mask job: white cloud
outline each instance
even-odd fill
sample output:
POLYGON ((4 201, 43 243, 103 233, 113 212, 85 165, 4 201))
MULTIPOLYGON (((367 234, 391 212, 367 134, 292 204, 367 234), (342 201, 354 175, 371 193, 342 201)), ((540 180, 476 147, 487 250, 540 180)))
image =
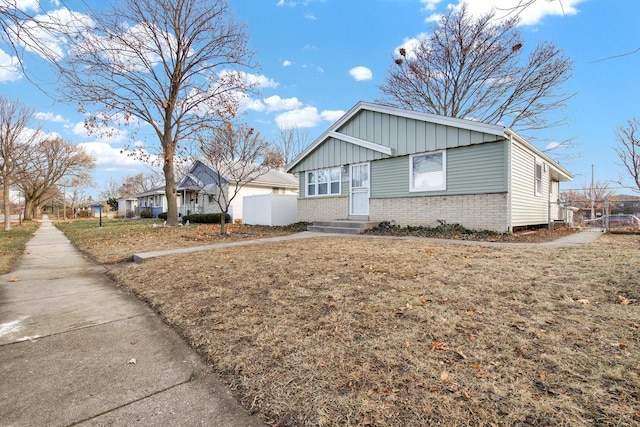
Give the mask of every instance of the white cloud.
POLYGON ((297 2, 293 1, 278 0, 277 6, 284 6, 295 7, 297 4, 297 2))
POLYGON ((308 13, 304 15, 305 19, 312 20, 316 20, 317 18, 312 14, 308 13))
POLYGON ((321 118, 326 121, 329 121, 334 122, 340 118, 345 114, 345 111, 341 110, 326 110, 321 113, 321 118))
POLYGON ((95 130, 97 132, 91 133, 86 129, 84 120, 75 124, 72 129, 73 134, 82 138, 88 138, 92 137, 101 142, 114 144, 115 143, 121 143, 126 141, 128 135, 126 131, 113 127, 105 126, 95 130))
POLYGON ((434 13, 425 18, 425 23, 436 23, 440 21, 443 15, 442 14, 434 13))
POLYGON ((415 59, 415 52, 419 44, 428 39, 428 33, 419 33, 416 37, 410 38, 405 38, 402 44, 395 49, 394 54, 396 57, 400 48, 404 48, 406 51, 406 56, 411 59, 415 59))
POLYGON ((41 130, 28 128, 24 128, 20 134, 19 139, 24 143, 28 142, 35 143, 47 139, 53 139, 62 137, 58 133, 54 132, 44 132, 41 130))
POLYGON ((341 116, 345 113, 342 111, 330 111, 326 110, 321 113, 319 113, 316 107, 309 106, 304 108, 288 111, 277 116, 276 116, 275 120, 279 128, 282 129, 293 127, 300 128, 316 127, 323 120, 332 121, 341 116))
POLYGON ((276 116, 275 120, 279 128, 282 129, 293 127, 301 128, 308 127, 314 127, 319 124, 321 120, 316 107, 306 107, 305 108, 289 111, 276 116))
POLYGON ((349 70, 349 74, 357 81, 362 81, 371 80, 373 77, 372 71, 368 68, 363 66, 358 66, 349 70))
POLYGON ((49 12, 45 15, 38 15, 34 17, 32 21, 28 21, 23 23, 20 30, 20 34, 18 37, 15 27, 8 28, 7 33, 14 43, 25 47, 27 51, 34 52, 42 57, 46 59, 55 58, 63 58, 65 55, 65 37, 73 37, 74 34, 79 34, 94 26, 93 21, 86 15, 71 11, 66 8, 61 8, 49 12))
POLYGON ((8 4, 11 6, 15 6, 18 10, 25 11, 31 10, 36 12, 39 8, 39 0, 21 0, 13 1, 9 3, 7 0, 2 0, 4 1, 0 1, 0 7, 5 8, 8 4))
POLYGON ((551 142, 546 146, 545 151, 550 151, 558 149, 562 147, 562 144, 557 142, 551 142))
POLYGON ((288 67, 292 65, 292 62, 288 60, 284 60, 286 61, 283 61, 282 66, 284 67, 288 67))
POLYGON ((436 9, 436 5, 442 0, 420 0, 421 3, 425 5, 424 10, 428 11, 432 11, 436 9))
POLYGON ((78 147, 82 148, 95 159, 97 165, 117 165, 122 166, 141 165, 143 162, 134 156, 129 156, 130 152, 120 148, 116 148, 105 142, 87 142, 83 143, 77 144, 78 147))
POLYGON ((267 112, 279 111, 286 110, 292 110, 300 108, 303 104, 299 101, 297 97, 287 98, 282 98, 277 95, 275 95, 264 99, 264 103, 267 108, 267 112))
POLYGON ((0 83, 14 81, 18 80, 22 78, 22 74, 19 67, 19 61, 17 57, 8 55, 7 53, 0 49, 0 83))
POLYGON ((69 120, 65 119, 62 115, 58 114, 55 114, 51 112, 37 112, 33 115, 36 119, 53 123, 61 123, 66 125, 70 125, 71 123, 69 120))
POLYGON ((242 94, 242 96, 239 101, 239 112, 252 111, 256 111, 261 112, 265 110, 266 108, 262 101, 248 97, 246 94, 242 94))
MULTIPOLYGON (((263 89, 266 88, 275 88, 279 86, 279 83, 275 82, 274 80, 263 75, 259 75, 250 73, 241 72, 237 72, 239 76, 248 84, 255 87, 263 89)), ((226 74, 237 73, 234 71, 227 70, 220 73, 220 77, 224 78, 226 74)))
POLYGON ((519 3, 513 0, 493 0, 477 1, 461 0, 452 7, 460 7, 463 3, 467 4, 468 11, 475 16, 479 16, 487 13, 493 10, 496 12, 496 18, 500 18, 513 16, 513 13, 518 12, 522 25, 533 25, 537 24, 545 17, 549 15, 553 16, 574 15, 579 12, 576 6, 586 0, 538 0, 525 7, 514 9, 519 3))

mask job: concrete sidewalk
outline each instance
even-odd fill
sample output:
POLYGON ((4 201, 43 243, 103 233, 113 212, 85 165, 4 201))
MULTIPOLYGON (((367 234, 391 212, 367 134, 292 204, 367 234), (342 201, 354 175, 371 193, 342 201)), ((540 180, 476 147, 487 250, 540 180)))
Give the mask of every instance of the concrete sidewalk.
POLYGON ((259 426, 263 424, 243 410, 216 376, 210 373, 197 354, 191 350, 176 332, 161 322, 156 314, 134 297, 117 290, 105 274, 105 269, 94 264, 73 247, 63 234, 45 219, 11 273, 0 277, 0 426, 132 426, 259 426))
POLYGON ((203 251, 232 247, 265 244, 279 241, 305 239, 315 237, 367 238, 372 239, 420 240, 438 243, 447 243, 471 246, 491 246, 514 247, 568 247, 584 245, 592 242, 602 234, 600 229, 585 229, 551 242, 539 243, 515 243, 478 241, 402 236, 392 236, 357 234, 342 234, 306 231, 288 235, 270 238, 247 240, 226 243, 206 245, 133 254, 133 262, 140 263, 153 258, 172 255, 178 255, 203 251))

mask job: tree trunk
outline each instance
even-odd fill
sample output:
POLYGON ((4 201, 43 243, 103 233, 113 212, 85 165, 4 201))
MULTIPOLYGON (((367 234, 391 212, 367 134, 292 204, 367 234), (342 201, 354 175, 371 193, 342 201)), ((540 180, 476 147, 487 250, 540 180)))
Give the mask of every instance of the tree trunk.
POLYGON ((29 220, 33 219, 32 207, 33 205, 32 201, 30 199, 26 199, 24 205, 25 205, 25 209, 23 215, 23 219, 25 220, 29 220))
MULTIPOLYGON (((177 200, 176 185, 174 171, 174 162, 173 153, 169 153, 167 148, 165 156, 163 170, 165 177, 165 194, 167 201, 167 225, 172 226, 178 225, 178 215, 177 200)), ((164 145, 168 148, 168 143, 164 145)))
POLYGON ((225 211, 221 213, 220 226, 220 234, 222 235, 226 233, 226 229, 225 227, 226 221, 227 211, 225 211))
MULTIPOLYGON (((4 230, 7 231, 11 230, 11 214, 10 193, 10 189, 8 185, 4 185, 3 195, 4 205, 4 230)), ((8 182, 5 179, 4 182, 8 182)))

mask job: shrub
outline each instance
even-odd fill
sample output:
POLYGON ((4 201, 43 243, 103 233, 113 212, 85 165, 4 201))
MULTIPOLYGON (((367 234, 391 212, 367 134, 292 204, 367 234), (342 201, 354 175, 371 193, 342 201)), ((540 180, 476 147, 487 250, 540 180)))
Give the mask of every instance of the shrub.
POLYGON ((151 211, 149 210, 144 210, 140 212, 140 217, 144 219, 153 218, 153 215, 151 211))
POLYGON ((159 214, 158 213, 158 218, 163 220, 167 220, 168 214, 167 212, 163 212, 159 214))
MULTIPOLYGON (((216 224, 219 224, 221 219, 221 213, 210 213, 206 214, 192 214, 183 216, 183 222, 189 221, 191 223, 216 224)), ((231 221, 230 215, 226 214, 225 223, 230 223, 231 221)))

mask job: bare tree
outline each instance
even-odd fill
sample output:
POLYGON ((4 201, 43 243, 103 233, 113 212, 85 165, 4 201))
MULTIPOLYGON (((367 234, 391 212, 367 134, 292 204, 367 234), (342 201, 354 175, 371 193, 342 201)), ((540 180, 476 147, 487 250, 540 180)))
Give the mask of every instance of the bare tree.
POLYGON ((289 163, 299 154, 304 150, 309 143, 309 136, 307 131, 294 126, 287 126, 289 127, 282 128, 275 143, 275 148, 282 158, 283 166, 289 163))
POLYGON ((19 184, 23 178, 27 161, 31 154, 33 146, 40 132, 27 129, 33 117, 33 110, 16 100, 12 100, 0 95, 0 183, 3 187, 4 215, 4 231, 11 230, 11 219, 10 188, 19 184))
POLYGON ((111 177, 107 182, 105 186, 99 195, 100 199, 104 200, 113 199, 118 199, 123 196, 121 190, 122 184, 111 177))
POLYGON ((20 181, 19 186, 25 197, 25 219, 31 219, 34 215, 38 215, 41 208, 48 199, 51 189, 66 179, 70 181, 85 175, 96 166, 92 157, 85 152, 81 147, 75 146, 58 137, 46 139, 39 142, 33 147, 28 162, 25 166, 23 177, 20 181))
MULTIPOLYGON (((203 127, 232 118, 237 112, 240 95, 256 85, 241 69, 254 68, 253 54, 247 49, 245 27, 233 19, 226 0, 125 0, 107 10, 89 10, 68 14, 63 18, 32 19, 15 25, 20 29, 36 27, 62 44, 63 49, 51 48, 50 44, 37 42, 32 32, 14 31, 12 39, 45 57, 56 67, 64 100, 79 104, 80 110, 88 115, 85 125, 92 132, 108 132, 123 126, 135 133, 136 125, 148 125, 159 140, 158 154, 162 164, 168 208, 168 224, 178 224, 175 167, 174 163, 181 146, 203 127)), ((139 150, 138 154, 151 160, 150 152, 139 150)))
POLYGON ((623 179, 620 180, 620 184, 635 191, 640 192, 640 121, 634 118, 627 121, 627 127, 619 127, 616 131, 616 137, 618 141, 618 145, 615 149, 621 162, 620 164, 632 179, 636 187, 630 187, 623 184, 623 179))
POLYGON ((464 6, 458 9, 452 9, 442 17, 430 36, 419 41, 415 49, 399 48, 399 55, 389 70, 384 82, 379 88, 385 96, 384 102, 405 108, 458 118, 469 118, 493 124, 501 123, 518 130, 529 130, 541 128, 561 122, 549 123, 546 113, 564 105, 569 96, 557 91, 570 77, 574 65, 561 51, 550 43, 543 43, 532 49, 526 62, 522 58, 525 42, 517 26, 518 16, 498 21, 494 19, 495 11, 475 19, 464 6))
POLYGON ((269 143, 257 132, 252 128, 245 125, 235 126, 229 122, 223 125, 212 129, 207 133, 201 136, 201 149, 204 159, 214 172, 213 181, 215 190, 207 192, 209 196, 214 199, 221 212, 221 234, 225 233, 225 220, 232 202, 243 187, 269 171, 272 166, 265 159, 269 151, 269 143))

